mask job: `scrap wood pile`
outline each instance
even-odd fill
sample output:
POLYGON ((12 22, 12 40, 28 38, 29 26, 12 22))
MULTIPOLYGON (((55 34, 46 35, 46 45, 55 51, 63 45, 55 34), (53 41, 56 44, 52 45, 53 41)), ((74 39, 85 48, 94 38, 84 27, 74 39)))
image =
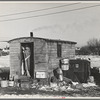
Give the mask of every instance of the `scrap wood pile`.
POLYGON ((63 72, 62 72, 61 68, 58 67, 55 72, 55 70, 54 69, 53 74, 55 74, 48 79, 46 78, 47 79, 43 78, 39 78, 31 79, 30 77, 24 76, 20 76, 20 80, 12 80, 11 82, 11 79, 8 83, 8 85, 4 86, 3 85, 2 83, 3 88, 4 87, 8 87, 7 86, 13 87, 17 87, 21 89, 29 89, 31 88, 39 90, 48 91, 76 91, 83 90, 91 86, 94 87, 96 86, 93 80, 93 77, 88 80, 88 83, 73 82, 72 80, 68 78, 63 76, 63 72))
POLYGON ((10 87, 8 86, 13 87, 17 87, 21 89, 31 89, 29 88, 34 89, 46 91, 74 91, 85 90, 87 88, 93 86, 91 87, 96 87, 96 86, 93 80, 91 81, 90 79, 88 83, 84 83, 74 82, 70 79, 63 76, 60 71, 62 70, 59 69, 60 74, 58 75, 61 76, 57 78, 56 76, 52 76, 48 82, 47 83, 47 79, 34 79, 29 78, 25 76, 19 78, 21 78, 20 82, 19 80, 15 81, 17 80, 1 80, 1 87, 10 87), (42 83, 45 81, 45 84, 42 83), (43 81, 41 82, 40 80, 41 80, 43 81))
POLYGON ((63 76, 63 73, 60 67, 57 68, 57 69, 53 71, 53 74, 55 74, 51 77, 48 85, 38 84, 40 83, 36 80, 35 79, 32 85, 32 88, 36 88, 40 90, 49 91, 72 91, 85 90, 87 88, 93 86, 91 87, 96 87, 96 84, 94 82, 93 76, 90 76, 87 83, 74 82, 70 79, 66 77, 63 76))
POLYGON ((52 82, 51 81, 49 85, 41 85, 36 81, 38 80, 34 80, 34 82, 31 86, 31 88, 34 88, 39 90, 48 91, 67 91, 65 92, 70 91, 74 91, 85 90, 87 88, 92 87, 96 87, 95 83, 89 83, 91 82, 85 83, 83 83, 81 84, 77 82, 73 82, 69 79, 68 78, 64 78, 64 80, 62 81, 58 81, 52 82))
POLYGON ((39 84, 38 80, 34 79, 36 80, 33 80, 33 83, 31 88, 35 88, 39 90, 50 91, 74 91, 85 90, 87 88, 93 86, 91 87, 96 87, 95 83, 94 82, 93 77, 91 78, 90 76, 90 80, 89 78, 88 83, 73 82, 72 80, 66 77, 64 77, 60 69, 60 68, 57 69, 59 73, 56 77, 55 75, 50 78, 50 81, 48 85, 47 84, 43 85, 44 84, 39 84))
POLYGON ((20 84, 16 84, 15 80, 14 83, 13 81, 9 81, 8 83, 10 82, 10 84, 6 85, 6 87, 11 87, 16 88, 16 86, 18 90, 17 91, 23 90, 28 91, 29 91, 29 92, 33 90, 33 94, 36 90, 38 92, 36 93, 41 93, 41 91, 45 93, 49 93, 47 94, 52 93, 50 94, 55 93, 60 93, 64 92, 65 94, 68 93, 72 93, 74 95, 76 93, 80 93, 80 91, 86 92, 84 91, 86 91, 90 93, 93 87, 95 88, 97 87, 94 82, 82 83, 83 84, 76 82, 74 82, 70 79, 64 77, 63 80, 64 81, 59 81, 55 76, 51 78, 52 80, 51 79, 50 84, 44 84, 46 85, 40 84, 42 83, 37 80, 39 79, 31 79, 27 82, 23 81, 25 82, 18 82, 22 84, 18 85, 20 84), (13 84, 11 83, 12 82, 13 82, 13 84))

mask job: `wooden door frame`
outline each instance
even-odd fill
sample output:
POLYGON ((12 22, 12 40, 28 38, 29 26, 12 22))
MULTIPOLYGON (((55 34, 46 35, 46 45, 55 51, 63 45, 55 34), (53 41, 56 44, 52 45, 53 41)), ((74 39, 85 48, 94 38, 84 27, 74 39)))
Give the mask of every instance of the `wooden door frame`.
MULTIPOLYGON (((30 69, 31 78, 34 79, 35 68, 34 57, 34 42, 21 42, 20 45, 21 48, 22 46, 22 44, 30 44, 30 46, 29 46, 31 50, 31 56, 32 54, 31 58, 32 57, 30 61, 30 68, 32 68, 32 69, 31 71, 30 69), (32 66, 33 66, 34 67, 32 67, 32 66)), ((22 52, 22 51, 21 50, 21 52, 22 52)))

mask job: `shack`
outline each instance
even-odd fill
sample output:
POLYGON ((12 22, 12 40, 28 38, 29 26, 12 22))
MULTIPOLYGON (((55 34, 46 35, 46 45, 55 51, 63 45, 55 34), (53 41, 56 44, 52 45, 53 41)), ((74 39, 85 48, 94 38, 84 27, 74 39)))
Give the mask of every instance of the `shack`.
POLYGON ((34 79, 35 78, 45 78, 49 77, 50 73, 52 73, 55 68, 59 67, 59 60, 63 58, 73 58, 75 55, 75 46, 76 42, 62 40, 50 39, 43 38, 33 37, 33 33, 31 31, 30 37, 26 37, 16 38, 9 41, 10 51, 10 76, 16 78, 17 75, 19 77, 24 75, 29 76, 34 79))

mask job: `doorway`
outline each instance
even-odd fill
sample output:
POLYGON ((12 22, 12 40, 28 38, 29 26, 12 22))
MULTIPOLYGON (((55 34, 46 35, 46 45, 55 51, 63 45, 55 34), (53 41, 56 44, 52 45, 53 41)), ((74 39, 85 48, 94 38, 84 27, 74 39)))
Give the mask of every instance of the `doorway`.
POLYGON ((34 78, 34 43, 33 42, 30 42, 26 43, 21 43, 21 60, 22 58, 21 63, 21 75, 25 75, 30 77, 33 78, 34 78))

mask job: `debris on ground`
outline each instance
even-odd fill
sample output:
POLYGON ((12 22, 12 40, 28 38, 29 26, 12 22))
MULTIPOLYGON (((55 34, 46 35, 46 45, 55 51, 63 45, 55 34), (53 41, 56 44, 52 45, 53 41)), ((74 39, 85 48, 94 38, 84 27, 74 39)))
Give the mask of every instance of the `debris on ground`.
POLYGON ((33 80, 33 82, 30 87, 30 89, 26 90, 21 88, 11 87, 7 86, 9 87, 4 88, 0 87, 0 92, 1 96, 3 94, 8 94, 12 95, 12 94, 16 95, 20 94, 24 95, 26 94, 31 95, 35 95, 37 94, 45 96, 46 95, 51 96, 49 95, 54 96, 54 95, 57 96, 57 95, 67 97, 65 96, 69 97, 67 96, 73 97, 77 97, 77 96, 81 97, 85 97, 92 96, 90 97, 100 96, 100 87, 99 87, 94 83, 88 83, 90 82, 86 83, 81 83, 83 84, 76 82, 72 82, 72 84, 69 84, 64 81, 60 81, 59 83, 54 82, 50 82, 50 84, 48 85, 42 85, 38 84, 37 80, 33 80))

